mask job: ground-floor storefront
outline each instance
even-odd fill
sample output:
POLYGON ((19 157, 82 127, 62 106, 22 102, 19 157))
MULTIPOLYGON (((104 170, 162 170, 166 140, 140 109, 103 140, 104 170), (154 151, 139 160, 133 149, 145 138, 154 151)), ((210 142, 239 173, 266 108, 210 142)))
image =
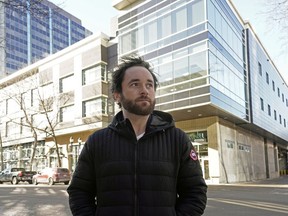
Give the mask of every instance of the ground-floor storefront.
POLYGON ((225 183, 244 182, 277 177, 287 169, 287 150, 282 147, 272 140, 266 138, 238 126, 218 117, 210 117, 204 118, 177 122, 177 126, 183 129, 190 137, 198 153, 204 176, 206 181, 212 183, 225 183))
MULTIPOLYGON (((197 152, 202 168, 205 180, 210 183, 225 183, 244 182, 276 177, 287 174, 287 149, 274 141, 242 128, 223 119, 216 117, 205 118, 176 122, 176 126, 184 130, 190 138, 197 152)), ((10 166, 21 167, 38 171, 46 167, 67 167, 72 173, 75 169, 79 155, 84 144, 89 135, 93 132, 89 130, 81 133, 69 133, 57 137, 58 148, 61 166, 59 161, 54 140, 51 138, 47 138, 39 142, 36 148, 35 154, 32 166, 31 167, 32 142, 5 147, 3 149, 3 168, 10 166)))

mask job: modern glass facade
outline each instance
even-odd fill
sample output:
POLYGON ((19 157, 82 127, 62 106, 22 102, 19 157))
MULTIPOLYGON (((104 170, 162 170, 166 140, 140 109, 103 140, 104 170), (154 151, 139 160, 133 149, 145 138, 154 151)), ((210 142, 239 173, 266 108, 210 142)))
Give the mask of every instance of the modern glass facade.
POLYGON ((247 95, 247 78, 245 52, 245 32, 243 27, 233 13, 231 9, 225 1, 207 0, 207 4, 209 39, 209 70, 211 90, 212 97, 211 98, 211 102, 228 111, 240 118, 248 121, 250 120, 249 111, 249 105, 247 95))
POLYGON ((272 133, 285 140, 288 140, 288 92, 287 85, 284 79, 281 74, 277 73, 275 66, 270 62, 269 57, 265 51, 263 47, 261 47, 257 38, 253 32, 249 29, 247 29, 247 35, 249 47, 248 53, 249 57, 249 69, 251 88, 254 91, 251 91, 251 101, 252 113, 251 113, 253 124, 254 124, 272 133))
POLYGON ((54 53, 84 38, 92 33, 83 27, 80 20, 69 14, 50 2, 44 1, 35 3, 33 0, 20 0, 21 4, 32 9, 27 9, 24 7, 10 7, 2 5, 0 6, 1 22, 3 22, 1 26, 1 33, 6 41, 1 44, 0 52, 3 57, 0 77, 3 77, 12 73, 23 67, 54 53))
POLYGON ((201 0, 190 0, 166 1, 152 0, 140 5, 140 6, 124 15, 119 17, 119 52, 120 56, 126 55, 130 53, 137 53, 153 63, 155 70, 159 76, 160 86, 157 96, 157 108, 166 111, 173 111, 187 109, 205 104, 211 104, 245 121, 249 121, 249 107, 247 95, 247 82, 245 52, 245 33, 244 28, 237 19, 225 1, 201 0))
POLYGON ((282 148, 287 148, 288 100, 287 85, 275 67, 261 43, 250 28, 239 15, 230 0, 161 0, 133 1, 129 4, 123 0, 114 5, 120 12, 118 19, 118 51, 119 57, 135 53, 152 63, 160 83, 157 93, 156 109, 168 112, 172 114, 177 126, 184 130, 190 137, 197 151, 205 179, 212 182, 228 182, 247 181, 278 176, 280 170, 288 169, 283 164, 287 157, 278 155, 282 148))

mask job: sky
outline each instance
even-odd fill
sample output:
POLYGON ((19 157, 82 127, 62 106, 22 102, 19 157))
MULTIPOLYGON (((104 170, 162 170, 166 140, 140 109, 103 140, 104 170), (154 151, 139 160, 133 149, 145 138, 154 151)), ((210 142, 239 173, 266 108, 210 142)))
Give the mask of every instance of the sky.
MULTIPOLYGON (((288 50, 283 50, 282 45, 283 41, 280 40, 279 35, 275 29, 272 30, 268 28, 266 16, 263 12, 265 9, 265 4, 268 0, 231 0, 236 7, 241 16, 245 20, 249 20, 254 30, 267 51, 270 57, 277 67, 285 79, 288 85, 288 50)), ((54 3, 59 6, 63 9, 72 14, 81 20, 84 27, 95 33, 100 31, 110 35, 110 22, 111 18, 117 15, 117 10, 112 7, 113 0, 66 0, 50 0, 54 3)))

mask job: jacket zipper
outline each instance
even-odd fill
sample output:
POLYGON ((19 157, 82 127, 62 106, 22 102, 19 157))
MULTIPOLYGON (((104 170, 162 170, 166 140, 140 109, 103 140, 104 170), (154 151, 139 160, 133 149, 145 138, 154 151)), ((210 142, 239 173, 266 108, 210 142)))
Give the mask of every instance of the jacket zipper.
POLYGON ((135 201, 134 208, 134 216, 137 216, 138 214, 138 210, 137 212, 138 206, 138 198, 137 181, 137 156, 138 146, 138 142, 137 140, 135 144, 134 159, 134 203, 135 201))

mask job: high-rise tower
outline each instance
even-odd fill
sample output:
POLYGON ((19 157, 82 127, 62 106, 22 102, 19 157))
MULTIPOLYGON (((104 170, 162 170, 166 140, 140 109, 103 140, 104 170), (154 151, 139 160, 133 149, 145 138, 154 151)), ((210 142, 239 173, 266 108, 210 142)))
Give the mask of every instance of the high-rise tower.
POLYGON ((6 3, 0 2, 0 79, 16 71, 21 68, 58 51, 92 34, 89 30, 85 29, 81 24, 82 21, 50 2, 45 0, 41 1, 37 0, 19 0, 14 4, 7 2, 6 3))

